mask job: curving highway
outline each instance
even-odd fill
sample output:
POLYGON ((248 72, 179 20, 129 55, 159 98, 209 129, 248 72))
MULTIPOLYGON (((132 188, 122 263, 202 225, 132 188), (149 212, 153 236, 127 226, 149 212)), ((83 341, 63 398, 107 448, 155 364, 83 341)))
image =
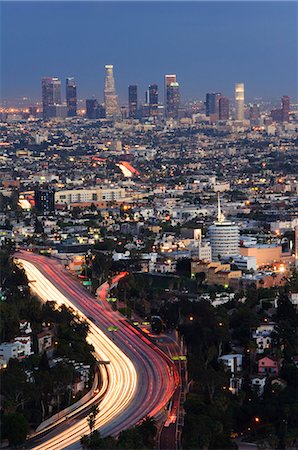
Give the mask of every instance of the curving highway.
MULTIPOLYGON (((82 317, 87 320, 90 328, 88 338, 90 343, 94 346, 96 358, 101 361, 111 361, 106 366, 107 372, 103 371, 103 377, 108 377, 108 387, 99 408, 100 410, 96 420, 96 428, 99 428, 102 436, 117 435, 121 430, 134 425, 147 415, 154 416, 164 407, 172 395, 179 381, 179 377, 173 363, 156 347, 123 319, 121 315, 105 308, 91 295, 55 260, 28 252, 19 252, 16 256, 23 266, 31 284, 31 288, 44 301, 51 300, 72 308, 82 317), (111 338, 107 328, 112 325, 118 327, 118 331, 111 338)), ((40 450, 78 449, 80 446, 79 439, 90 431, 85 417, 72 424, 66 429, 59 431, 47 439, 43 437, 41 442, 33 448, 40 450)))

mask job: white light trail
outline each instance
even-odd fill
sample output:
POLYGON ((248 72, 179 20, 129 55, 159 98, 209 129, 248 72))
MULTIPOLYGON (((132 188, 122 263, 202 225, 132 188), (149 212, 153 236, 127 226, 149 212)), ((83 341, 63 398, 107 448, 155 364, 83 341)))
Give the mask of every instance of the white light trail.
MULTIPOLYGON (((110 362, 106 367, 108 374, 109 384, 104 397, 99 406, 99 413, 96 419, 96 428, 100 428, 113 420, 122 413, 126 409, 133 399, 136 393, 137 383, 137 373, 134 365, 128 357, 107 337, 103 331, 90 320, 66 297, 31 263, 20 258, 19 260, 23 266, 29 280, 35 281, 31 283, 31 289, 44 301, 53 300, 59 305, 65 305, 74 309, 77 314, 88 323, 89 327, 88 341, 94 346, 96 359, 110 362)), ((83 435, 90 433, 86 418, 80 420, 56 436, 35 447, 35 450, 59 450, 64 449, 80 440, 83 435)))

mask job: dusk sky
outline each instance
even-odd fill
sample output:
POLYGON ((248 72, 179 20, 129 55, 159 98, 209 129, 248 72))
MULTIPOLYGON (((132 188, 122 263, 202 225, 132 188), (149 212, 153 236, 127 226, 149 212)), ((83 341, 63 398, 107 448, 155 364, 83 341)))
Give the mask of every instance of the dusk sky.
POLYGON ((1 58, 2 98, 9 99, 25 96, 40 100, 40 80, 42 76, 56 76, 61 78, 63 88, 66 76, 74 76, 77 81, 79 98, 95 97, 103 99, 104 64, 113 64, 117 91, 122 102, 127 102, 127 86, 133 83, 139 85, 139 99, 143 100, 145 88, 151 83, 157 83, 163 100, 163 74, 176 72, 183 99, 203 98, 207 91, 220 91, 232 97, 234 82, 244 82, 247 100, 257 97, 268 99, 278 99, 285 94, 297 99, 297 2, 234 2, 6 2, 1 3, 1 30, 2 52, 1 58))

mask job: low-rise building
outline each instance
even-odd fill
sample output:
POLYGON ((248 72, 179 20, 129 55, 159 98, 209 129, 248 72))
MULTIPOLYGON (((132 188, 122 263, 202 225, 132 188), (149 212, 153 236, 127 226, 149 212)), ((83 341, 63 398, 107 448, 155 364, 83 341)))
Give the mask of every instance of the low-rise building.
POLYGON ((263 375, 278 376, 281 363, 281 360, 273 356, 264 356, 264 357, 258 360, 258 374, 263 375))
POLYGON ((250 379, 251 386, 258 396, 260 396, 263 394, 267 378, 267 375, 252 375, 250 379))
POLYGON ((256 263, 257 268, 267 265, 270 265, 277 262, 281 261, 282 257, 282 246, 275 244, 259 244, 255 245, 249 246, 244 246, 240 247, 240 255, 244 257, 255 257, 256 263))
POLYGON ((39 353, 42 353, 51 349, 54 345, 54 332, 51 330, 46 329, 41 332, 37 334, 38 350, 39 353))
POLYGON ((232 374, 235 374, 241 372, 242 368, 243 356, 242 354, 227 354, 219 357, 218 360, 219 361, 223 362, 226 367, 230 370, 232 374))

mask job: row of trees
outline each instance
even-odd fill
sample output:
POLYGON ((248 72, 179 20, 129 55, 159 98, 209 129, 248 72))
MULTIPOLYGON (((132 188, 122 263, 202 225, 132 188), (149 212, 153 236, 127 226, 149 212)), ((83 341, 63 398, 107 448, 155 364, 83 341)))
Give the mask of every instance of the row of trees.
POLYGON ((21 318, 31 323, 33 349, 34 354, 19 361, 15 359, 10 359, 8 366, 0 371, 0 391, 2 402, 0 413, 1 425, 1 438, 9 440, 10 445, 18 445, 24 441, 28 432, 29 428, 35 428, 43 420, 74 402, 78 397, 74 398, 71 387, 77 376, 74 367, 66 361, 72 360, 88 364, 92 367, 94 363, 93 347, 86 342, 88 330, 87 324, 83 322, 71 311, 64 306, 58 308, 54 302, 40 303, 30 292, 27 278, 23 270, 16 265, 11 256, 12 247, 3 245, 0 249, 0 273, 2 288, 2 300, 0 304, 0 330, 1 342, 7 342, 20 334, 19 325, 21 318), (63 358, 62 362, 51 367, 46 353, 38 354, 37 335, 43 328, 43 324, 49 324, 55 335, 55 346, 53 350, 53 356, 63 358))
POLYGON ((122 431, 117 439, 110 437, 103 438, 98 430, 95 429, 96 417, 99 411, 98 407, 94 407, 87 419, 91 433, 82 437, 81 442, 84 449, 91 449, 98 450, 96 449, 113 450, 148 450, 154 448, 157 429, 155 420, 150 417, 146 417, 140 424, 126 430, 122 431))

